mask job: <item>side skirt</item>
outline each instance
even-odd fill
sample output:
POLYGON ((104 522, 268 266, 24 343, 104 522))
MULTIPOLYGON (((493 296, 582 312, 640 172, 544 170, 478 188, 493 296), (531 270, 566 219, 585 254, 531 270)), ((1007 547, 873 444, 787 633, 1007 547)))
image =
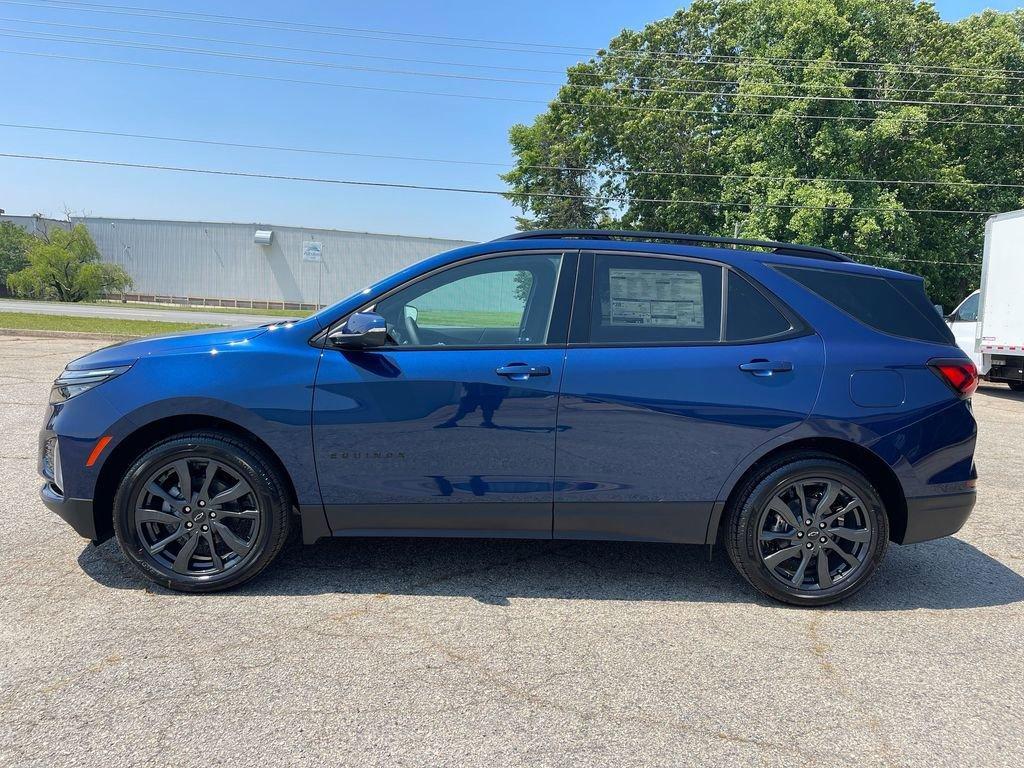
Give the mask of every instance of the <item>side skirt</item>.
POLYGON ((571 539, 660 542, 695 544, 708 544, 709 524, 716 504, 710 502, 556 502, 554 514, 554 539, 571 539))
POLYGON ((330 505, 325 507, 327 524, 332 536, 398 536, 473 537, 551 539, 552 505, 548 502, 505 503, 501 502, 450 502, 444 503, 330 505))

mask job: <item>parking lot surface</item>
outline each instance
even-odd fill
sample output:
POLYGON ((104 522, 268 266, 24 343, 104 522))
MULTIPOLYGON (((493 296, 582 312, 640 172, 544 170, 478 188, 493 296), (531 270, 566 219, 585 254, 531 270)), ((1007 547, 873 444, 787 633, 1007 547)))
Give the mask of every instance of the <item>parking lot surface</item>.
POLYGON ((708 564, 703 548, 615 543, 352 539, 291 546, 257 581, 225 595, 184 596, 144 583, 111 542, 91 547, 37 501, 36 442, 50 382, 68 360, 100 345, 97 341, 0 338, 0 516, 0 766, 514 765, 1017 766, 1024 764, 1024 396, 984 384, 973 400, 979 424, 979 505, 957 537, 891 550, 874 582, 846 604, 823 610, 790 609, 758 597, 734 572, 721 551, 708 564))

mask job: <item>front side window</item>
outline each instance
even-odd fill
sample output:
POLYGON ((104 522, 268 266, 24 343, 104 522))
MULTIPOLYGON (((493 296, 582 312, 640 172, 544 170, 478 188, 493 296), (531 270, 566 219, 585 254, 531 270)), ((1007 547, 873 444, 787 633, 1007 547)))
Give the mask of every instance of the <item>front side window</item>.
POLYGON ((978 318, 978 314, 980 301, 980 293, 975 293, 962 302, 954 316, 954 321, 963 322, 976 322, 978 318))
POLYGON ((434 347, 440 346, 483 347, 546 344, 562 257, 550 254, 522 254, 474 261, 445 270, 417 282, 379 301, 374 310, 385 318, 392 341, 401 346, 434 347))
POLYGON ((687 343, 719 341, 721 328, 722 268, 714 265, 669 258, 597 254, 595 264, 594 287, 592 300, 590 338, 591 343, 687 343))

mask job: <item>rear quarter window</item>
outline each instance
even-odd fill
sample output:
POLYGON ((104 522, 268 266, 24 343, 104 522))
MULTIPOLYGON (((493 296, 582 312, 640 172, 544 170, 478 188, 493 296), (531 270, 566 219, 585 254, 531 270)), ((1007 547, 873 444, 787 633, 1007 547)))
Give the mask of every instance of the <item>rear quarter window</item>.
POLYGON ((925 294, 922 280, 890 278, 832 270, 776 265, 775 269, 789 277, 867 326, 891 335, 928 342, 950 344, 954 343, 954 337, 925 294))

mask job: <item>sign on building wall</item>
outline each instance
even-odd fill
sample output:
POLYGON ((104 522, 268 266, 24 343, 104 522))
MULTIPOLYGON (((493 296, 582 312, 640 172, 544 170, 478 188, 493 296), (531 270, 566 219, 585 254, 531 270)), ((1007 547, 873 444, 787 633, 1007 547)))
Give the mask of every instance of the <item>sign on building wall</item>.
POLYGON ((304 241, 302 251, 302 260, 308 262, 322 262, 322 250, 323 246, 322 242, 316 241, 304 241))

